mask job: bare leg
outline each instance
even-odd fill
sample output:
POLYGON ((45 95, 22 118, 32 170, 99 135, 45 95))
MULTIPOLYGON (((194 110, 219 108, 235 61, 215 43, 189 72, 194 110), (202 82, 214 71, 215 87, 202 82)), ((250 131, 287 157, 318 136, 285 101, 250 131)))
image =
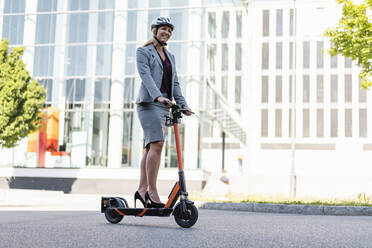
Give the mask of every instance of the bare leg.
POLYGON ((147 191, 148 185, 147 181, 146 164, 147 157, 148 153, 148 149, 146 147, 141 161, 140 176, 140 180, 138 190, 139 193, 143 200, 144 198, 145 200, 145 194, 147 191))
POLYGON ((160 163, 161 154, 164 141, 159 141, 150 144, 150 150, 148 151, 146 163, 147 175, 147 180, 149 188, 148 192, 151 199, 156 202, 160 203, 161 202, 158 194, 156 185, 157 181, 157 179, 160 163))

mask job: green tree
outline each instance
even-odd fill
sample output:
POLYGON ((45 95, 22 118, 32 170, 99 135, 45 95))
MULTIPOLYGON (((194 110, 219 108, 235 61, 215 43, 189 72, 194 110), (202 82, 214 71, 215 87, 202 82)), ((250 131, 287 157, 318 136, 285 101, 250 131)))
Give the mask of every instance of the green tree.
POLYGON ((372 25, 371 20, 372 4, 372 0, 365 0, 362 4, 358 5, 349 0, 337 0, 339 4, 342 4, 342 16, 337 27, 326 30, 325 35, 329 37, 334 46, 327 51, 333 56, 340 54, 351 59, 356 62, 359 67, 361 67, 361 71, 360 76, 363 88, 368 89, 372 84, 371 78, 372 76, 372 25))
POLYGON ((39 112, 45 100, 45 91, 44 87, 38 84, 36 80, 32 80, 30 74, 25 68, 25 64, 22 60, 22 56, 24 51, 24 47, 14 47, 10 53, 7 39, 2 39, 0 46, 0 146, 8 148, 14 147, 18 141, 25 137, 31 132, 37 130, 41 124, 41 116, 39 112))

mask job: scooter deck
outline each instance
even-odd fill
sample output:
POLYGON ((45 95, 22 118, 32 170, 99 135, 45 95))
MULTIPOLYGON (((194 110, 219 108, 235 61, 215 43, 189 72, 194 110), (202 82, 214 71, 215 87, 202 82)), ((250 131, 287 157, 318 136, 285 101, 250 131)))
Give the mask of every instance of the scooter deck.
POLYGON ((168 216, 173 212, 173 208, 117 208, 109 207, 110 211, 114 211, 119 214, 123 216, 136 216, 140 217, 145 216, 168 216))

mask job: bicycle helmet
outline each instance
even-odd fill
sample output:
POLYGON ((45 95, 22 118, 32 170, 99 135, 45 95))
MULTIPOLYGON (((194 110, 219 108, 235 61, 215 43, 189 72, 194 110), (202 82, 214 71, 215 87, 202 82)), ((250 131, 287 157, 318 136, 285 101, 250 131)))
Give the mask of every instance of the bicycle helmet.
POLYGON ((163 26, 167 26, 171 28, 173 32, 174 26, 171 22, 170 18, 164 17, 158 17, 154 19, 151 24, 151 29, 158 28, 156 27, 163 26))

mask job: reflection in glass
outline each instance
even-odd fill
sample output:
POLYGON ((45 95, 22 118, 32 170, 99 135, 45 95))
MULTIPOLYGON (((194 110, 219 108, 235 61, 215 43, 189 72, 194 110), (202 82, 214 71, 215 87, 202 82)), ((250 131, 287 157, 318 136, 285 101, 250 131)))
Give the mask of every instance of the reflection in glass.
POLYGON ((303 101, 304 103, 308 103, 310 99, 310 80, 309 75, 303 75, 303 101))
POLYGON ((85 85, 86 79, 68 79, 66 80, 65 81, 65 91, 66 101, 67 103, 80 102, 85 100, 85 85))
MULTIPOLYGON (((88 161, 88 165, 102 166, 105 167, 107 166, 108 154, 108 138, 109 116, 109 111, 105 112, 94 112, 93 117, 93 123, 92 144, 91 157, 88 161)), ((96 108, 103 108, 100 103, 96 108)))
POLYGON ((111 75, 112 67, 112 45, 97 45, 96 62, 96 71, 95 69, 96 75, 111 75))
POLYGON ((208 15, 208 33, 210 38, 216 38, 216 13, 212 12, 209 12, 208 15))
POLYGON ((304 41, 303 44, 303 68, 309 68, 310 66, 310 42, 308 41, 304 41))
POLYGON ((223 96, 227 99, 228 97, 228 91, 227 87, 228 83, 228 77, 226 76, 222 76, 221 81, 221 92, 223 96))
POLYGON ((282 69, 282 42, 277 42, 276 45, 276 69, 282 69))
POLYGON ((87 13, 75 13, 73 14, 68 14, 67 42, 71 43, 75 43, 80 42, 78 43, 83 43, 88 41, 88 36, 89 24, 88 19, 89 21, 89 14, 87 13))
POLYGON ((41 85, 43 85, 46 91, 46 102, 51 102, 52 100, 53 84, 53 80, 51 79, 41 79, 43 80, 38 80, 38 83, 41 85))
POLYGON ((282 110, 280 109, 276 109, 275 112, 275 137, 281 137, 282 135, 282 110))
POLYGON ((222 44, 221 49, 222 49, 222 53, 220 54, 222 54, 221 59, 222 59, 221 66, 221 70, 223 71, 227 71, 228 69, 228 44, 222 44))
POLYGON ((269 87, 268 80, 268 76, 262 76, 261 80, 262 82, 261 98, 261 102, 264 103, 268 103, 269 93, 269 87))
MULTIPOLYGON (((3 26, 2 37, 7 38, 9 45, 13 45, 22 44, 23 42, 24 28, 24 24, 25 16, 23 15, 17 15, 13 16, 12 15, 8 16, 4 16, 3 19, 3 26)), ((17 13, 24 13, 25 11, 25 0, 20 0, 16 1, 12 0, 5 0, 4 7, 4 14, 17 13)))
POLYGON ((184 31, 189 29, 187 25, 189 23, 187 22, 188 10, 186 9, 178 10, 180 9, 172 9, 170 12, 170 17, 172 22, 175 26, 176 27, 173 32, 172 36, 172 40, 183 40, 187 39, 187 33, 184 31))
POLYGON ((242 69, 242 45, 239 43, 238 42, 235 46, 235 71, 236 69, 238 71, 242 69))
POLYGON ((323 103, 324 101, 324 76, 322 75, 317 75, 317 103, 323 103))
POLYGON ((262 109, 261 112, 261 137, 268 137, 268 110, 266 109, 262 109))
POLYGON ((309 109, 303 109, 303 137, 309 137, 310 135, 310 118, 309 109))
POLYGON ((336 109, 331 109, 331 137, 337 137, 338 135, 338 110, 336 109))
POLYGON ((137 11, 128 11, 127 18, 128 19, 127 24, 127 31, 126 33, 127 37, 127 41, 135 41, 137 36, 137 11))
MULTIPOLYGON (((112 42, 113 38, 114 18, 114 13, 112 12, 100 12, 102 13, 98 13, 97 42, 112 42)), ((92 14, 96 17, 97 15, 97 14, 92 14)))
POLYGON ((275 84, 276 90, 275 89, 276 95, 276 103, 281 103, 282 101, 282 76, 278 75, 277 77, 276 75, 276 80, 275 84))
POLYGON ((214 72, 215 70, 215 65, 216 61, 215 63, 216 53, 216 44, 209 44, 211 45, 207 45, 207 58, 209 62, 208 65, 209 63, 209 71, 214 72))
POLYGON ((369 137, 367 135, 367 109, 359 109, 359 137, 365 138, 369 137))
POLYGON ((262 69, 269 69, 269 43, 263 43, 262 46, 262 54, 261 58, 262 62, 262 69))
POLYGON ((324 137, 324 110, 322 109, 317 109, 317 137, 324 137))
POLYGON ((222 20, 222 29, 221 27, 222 34, 222 38, 227 38, 229 35, 229 23, 230 25, 229 17, 229 13, 228 11, 224 11, 223 13, 222 20))
POLYGON ((281 9, 277 9, 276 12, 276 36, 282 36, 283 32, 283 10, 281 9))
POLYGON ((324 56, 323 51, 324 45, 324 41, 317 41, 317 68, 323 68, 324 62, 324 56))
POLYGON ((99 78, 95 80, 94 100, 95 104, 102 103, 108 103, 110 102, 111 84, 111 80, 108 78, 99 78))
POLYGON ((337 102, 338 100, 338 82, 337 75, 331 75, 331 102, 337 102))
POLYGON ((237 11, 236 14, 236 37, 238 38, 242 37, 242 13, 241 11, 237 11))
POLYGON ((124 112, 123 115, 123 133, 122 152, 122 158, 121 162, 123 166, 131 166, 132 156, 132 148, 131 150, 132 144, 132 139, 133 119, 133 112, 124 112))
POLYGON ((292 36, 293 36, 294 32, 294 9, 290 9, 289 22, 289 35, 292 36))
POLYGON ((241 102, 241 76, 236 76, 235 79, 235 102, 236 104, 240 104, 241 102))
POLYGON ((345 137, 352 137, 352 109, 345 109, 345 137))
POLYGON ((54 60, 54 46, 44 46, 40 47, 35 47, 34 54, 35 54, 34 59, 33 75, 36 76, 53 76, 54 60))
POLYGON ((345 90, 344 95, 344 101, 347 102, 351 102, 352 100, 352 75, 350 74, 346 74, 344 77, 344 83, 345 85, 344 92, 345 90))
POLYGON ((65 60, 65 63, 67 67, 66 74, 68 76, 82 76, 86 74, 87 54, 87 46, 71 46, 67 47, 67 52, 65 60))
POLYGON ((269 10, 263 10, 262 15, 263 17, 262 28, 263 26, 262 31, 262 35, 265 36, 269 36, 269 10))

